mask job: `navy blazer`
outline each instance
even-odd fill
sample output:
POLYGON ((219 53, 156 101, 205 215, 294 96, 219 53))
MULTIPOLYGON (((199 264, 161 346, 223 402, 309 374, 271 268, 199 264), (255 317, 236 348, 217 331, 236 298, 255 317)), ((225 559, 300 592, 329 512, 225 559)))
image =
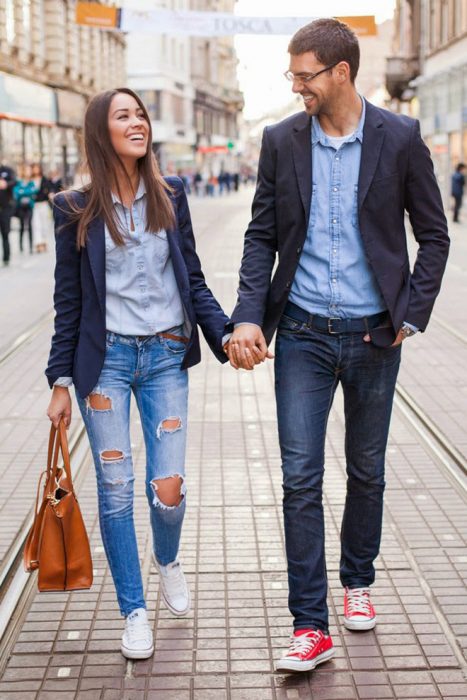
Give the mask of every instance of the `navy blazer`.
MULTIPOLYGON (((358 186, 358 209, 359 225, 366 256, 379 286, 389 312, 391 325, 372 330, 371 337, 375 345, 386 346, 392 343, 403 321, 407 321, 422 330, 426 327, 439 289, 447 258, 449 245, 446 219, 428 148, 421 139, 418 121, 380 109, 366 102, 366 108, 358 186), (419 248, 412 275, 410 271, 404 219, 407 210, 419 248)), ((311 206, 312 178, 311 117, 302 112, 264 129, 259 165, 257 186, 252 209, 252 219, 246 232, 237 304, 232 315, 233 323, 249 321, 261 325, 269 344, 285 307, 307 233, 311 206), (277 254, 278 262, 272 281, 271 276, 277 254)))
MULTIPOLYGON (((103 366, 106 347, 105 229, 103 219, 97 218, 90 223, 86 246, 78 251, 76 247, 76 223, 70 223, 68 204, 63 193, 55 196, 53 209, 56 235, 56 259, 54 305, 56 313, 55 327, 46 374, 51 387, 60 376, 70 376, 81 397, 85 398, 96 385, 103 366)), ((182 181, 177 177, 169 177, 165 179, 173 191, 171 197, 176 215, 176 227, 168 233, 168 242, 176 280, 185 312, 186 320, 191 330, 181 368, 186 369, 198 363, 201 357, 197 324, 199 324, 212 351, 222 363, 228 360, 222 348, 222 337, 231 327, 228 319, 207 286, 196 251, 188 204, 182 181)), ((76 203, 82 206, 85 194, 81 192, 74 192, 76 203)))

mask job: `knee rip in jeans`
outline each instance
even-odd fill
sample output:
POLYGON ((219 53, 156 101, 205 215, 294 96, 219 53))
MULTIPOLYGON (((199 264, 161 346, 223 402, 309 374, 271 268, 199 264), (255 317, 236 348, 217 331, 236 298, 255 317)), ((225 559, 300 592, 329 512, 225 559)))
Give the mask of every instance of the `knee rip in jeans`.
MULTIPOLYGON (((124 453, 119 450, 105 450, 100 453, 101 463, 104 468, 109 468, 113 464, 120 464, 124 461, 125 457, 124 453)), ((112 480, 107 482, 113 486, 126 486, 130 480, 123 476, 116 476, 112 480)))
POLYGON ((86 401, 86 408, 88 412, 91 408, 91 411, 103 412, 107 412, 112 410, 112 402, 109 396, 106 395, 97 391, 95 391, 87 396, 86 401))
POLYGON ((178 474, 153 480, 152 479, 151 484, 154 494, 153 505, 162 509, 170 510, 179 506, 182 502, 186 493, 186 486, 183 477, 178 474))
POLYGON ((177 431, 182 429, 182 422, 180 417, 170 417, 161 421, 157 427, 156 436, 160 440, 163 433, 173 433, 177 431))

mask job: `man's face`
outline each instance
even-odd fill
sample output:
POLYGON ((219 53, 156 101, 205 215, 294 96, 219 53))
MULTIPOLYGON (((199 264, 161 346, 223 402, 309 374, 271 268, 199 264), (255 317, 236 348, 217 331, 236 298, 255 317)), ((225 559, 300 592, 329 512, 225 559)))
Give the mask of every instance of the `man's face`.
POLYGON ((305 109, 308 115, 318 115, 329 103, 332 99, 335 93, 336 87, 333 77, 333 69, 327 70, 303 83, 300 79, 300 75, 305 78, 313 75, 326 68, 326 65, 319 62, 313 52, 308 52, 298 55, 290 55, 289 70, 295 77, 293 81, 292 90, 295 94, 300 94, 303 98, 305 109))

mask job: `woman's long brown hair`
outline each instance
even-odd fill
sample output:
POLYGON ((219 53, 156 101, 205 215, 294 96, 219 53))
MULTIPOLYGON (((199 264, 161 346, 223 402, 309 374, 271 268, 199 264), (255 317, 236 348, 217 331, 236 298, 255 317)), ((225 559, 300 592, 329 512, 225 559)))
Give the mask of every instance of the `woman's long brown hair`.
POLYGON ((122 92, 133 97, 140 107, 149 126, 147 153, 137 161, 140 178, 144 181, 146 189, 146 231, 156 232, 172 228, 175 221, 174 210, 168 194, 171 190, 161 175, 156 159, 152 151, 152 137, 151 122, 147 111, 139 96, 129 88, 119 88, 102 92, 92 98, 85 113, 84 130, 85 169, 90 177, 90 182, 84 188, 86 195, 84 207, 78 207, 71 191, 64 193, 71 213, 71 219, 78 222, 77 231, 77 248, 85 247, 89 223, 96 217, 102 217, 114 242, 119 245, 124 245, 125 239, 116 216, 111 194, 113 189, 120 196, 117 173, 127 177, 131 188, 131 181, 120 158, 113 148, 110 138, 108 123, 110 105, 114 96, 122 92))

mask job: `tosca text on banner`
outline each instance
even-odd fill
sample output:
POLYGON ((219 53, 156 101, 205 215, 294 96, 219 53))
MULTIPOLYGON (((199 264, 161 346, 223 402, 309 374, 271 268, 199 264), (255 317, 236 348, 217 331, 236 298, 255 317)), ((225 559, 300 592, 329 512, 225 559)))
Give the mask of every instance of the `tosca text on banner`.
MULTIPOLYGON (((177 11, 159 10, 140 10, 110 7, 93 2, 78 2, 76 6, 76 23, 99 27, 103 29, 118 29, 125 32, 156 34, 173 34, 195 36, 225 36, 239 34, 270 35, 290 35, 306 24, 318 18, 316 16, 304 17, 253 17, 214 12, 177 11)), ((374 36, 377 32, 374 16, 349 16, 337 18, 349 25, 358 36, 374 36)))

